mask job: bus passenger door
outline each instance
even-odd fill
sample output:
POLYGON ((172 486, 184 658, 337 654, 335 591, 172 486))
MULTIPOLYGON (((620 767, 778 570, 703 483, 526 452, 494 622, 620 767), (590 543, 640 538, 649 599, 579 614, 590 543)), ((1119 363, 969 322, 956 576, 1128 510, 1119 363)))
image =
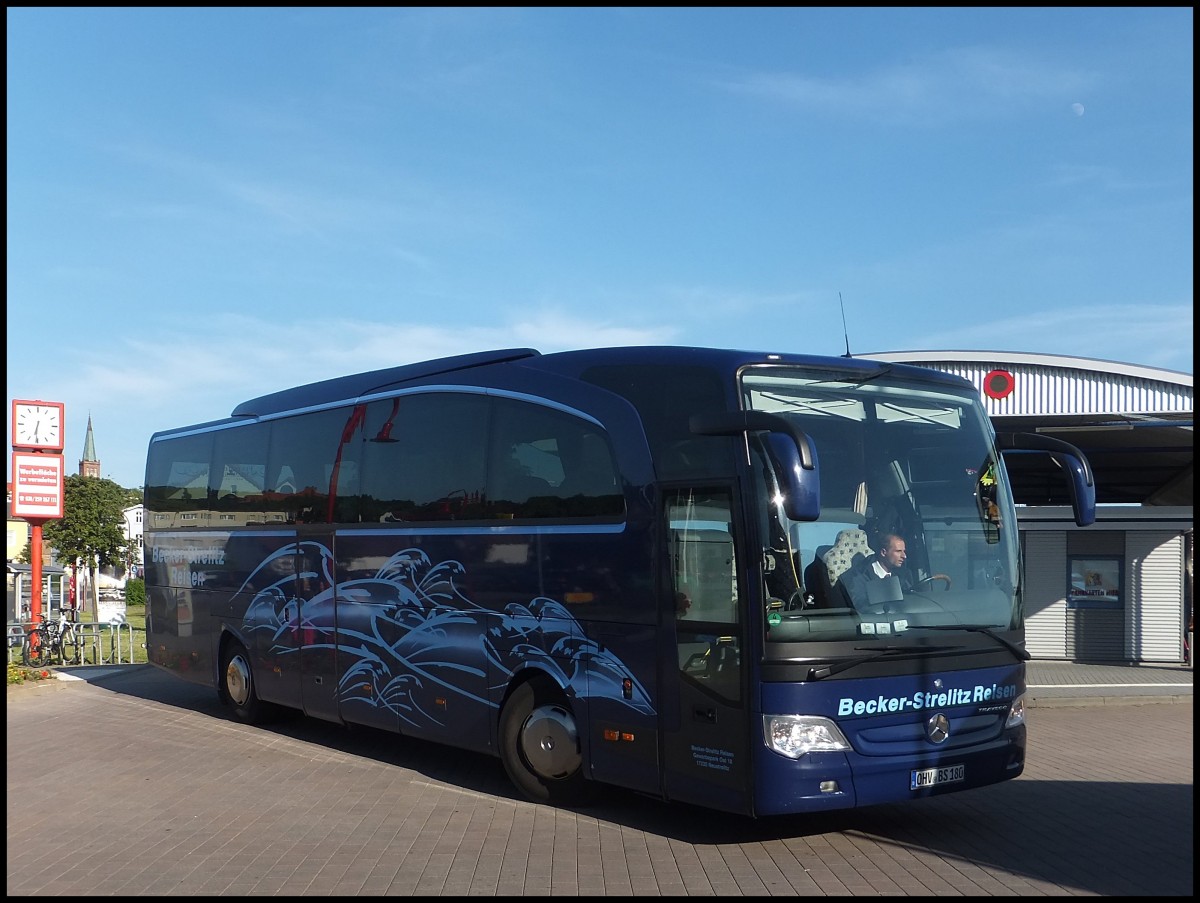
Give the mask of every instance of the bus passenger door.
POLYGON ((297 709, 302 708, 299 627, 302 609, 300 574, 303 563, 300 543, 293 539, 266 555, 255 573, 263 575, 261 585, 256 586, 256 594, 245 615, 244 629, 250 643, 258 696, 263 701, 297 709))
POLYGON ((664 664, 664 700, 663 713, 664 789, 668 798, 732 812, 748 812, 751 771, 745 673, 748 668, 733 515, 729 490, 685 490, 668 493, 665 506, 675 602, 674 647, 664 664))
POLYGON ((307 534, 307 542, 300 543, 297 561, 297 591, 301 614, 296 635, 300 660, 300 686, 303 709, 310 716, 337 722, 341 721, 338 702, 337 644, 337 614, 334 587, 335 562, 333 533, 322 528, 319 533, 307 534))
POLYGON ((313 717, 339 721, 336 698, 337 680, 333 672, 334 652, 331 536, 300 535, 276 556, 274 568, 287 576, 276 585, 279 610, 274 624, 256 623, 253 631, 258 649, 256 671, 259 677, 259 694, 263 700, 302 710, 313 717))

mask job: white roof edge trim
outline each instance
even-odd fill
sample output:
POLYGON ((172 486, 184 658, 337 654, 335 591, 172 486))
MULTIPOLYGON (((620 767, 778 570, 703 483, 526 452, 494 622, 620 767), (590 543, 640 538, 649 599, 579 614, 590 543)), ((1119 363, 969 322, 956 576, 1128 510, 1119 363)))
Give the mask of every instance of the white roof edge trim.
POLYGON ((1148 379, 1193 388, 1193 375, 1177 371, 1119 362, 1062 355, 1053 355, 1005 351, 944 351, 899 351, 863 353, 852 354, 853 358, 873 359, 899 363, 931 363, 939 361, 956 362, 985 362, 1021 364, 1095 371, 1136 378, 1148 379))

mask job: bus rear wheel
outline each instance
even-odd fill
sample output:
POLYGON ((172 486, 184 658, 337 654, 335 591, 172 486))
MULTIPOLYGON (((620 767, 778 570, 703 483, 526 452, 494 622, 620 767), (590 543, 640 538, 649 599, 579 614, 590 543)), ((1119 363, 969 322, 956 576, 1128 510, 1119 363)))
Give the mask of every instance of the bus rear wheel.
POLYGON ((257 697, 255 681, 247 650, 240 642, 230 642, 223 653, 220 674, 220 697, 229 706, 237 720, 247 724, 255 724, 263 720, 264 707, 257 697))
POLYGON ((561 692, 545 683, 536 681, 521 685, 512 694, 502 710, 500 721, 500 755, 509 778, 524 795, 537 802, 567 806, 580 805, 592 799, 591 784, 584 778, 581 745, 575 719, 561 692))

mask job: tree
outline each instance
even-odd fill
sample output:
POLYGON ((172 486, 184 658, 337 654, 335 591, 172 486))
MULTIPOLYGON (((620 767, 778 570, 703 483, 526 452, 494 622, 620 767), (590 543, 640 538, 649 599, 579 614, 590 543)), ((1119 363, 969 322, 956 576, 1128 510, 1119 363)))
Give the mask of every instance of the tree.
POLYGON ((96 574, 97 568, 124 563, 127 557, 126 541, 123 530, 123 510, 128 504, 128 491, 111 480, 70 474, 65 478, 64 501, 64 516, 60 519, 47 521, 43 528, 43 539, 56 550, 63 563, 81 563, 88 568, 92 597, 89 601, 94 615, 98 611, 96 574))

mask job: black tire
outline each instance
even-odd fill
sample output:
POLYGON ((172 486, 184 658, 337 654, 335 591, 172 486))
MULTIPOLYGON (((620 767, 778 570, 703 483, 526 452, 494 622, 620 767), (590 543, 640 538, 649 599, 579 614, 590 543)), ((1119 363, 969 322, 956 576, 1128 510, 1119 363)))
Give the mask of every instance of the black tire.
POLYGON ((22 648, 22 661, 25 666, 32 667, 42 667, 49 663, 50 653, 49 641, 43 632, 36 633, 37 643, 35 648, 33 640, 35 636, 27 634, 23 641, 22 648))
POLYGON ((593 785, 584 778, 581 744, 574 716, 563 694, 545 680, 522 684, 514 690, 501 712, 499 728, 500 756, 509 778, 522 794, 536 802, 562 806, 581 806, 594 798, 593 785))
POLYGON ((64 664, 82 664, 82 646, 73 626, 67 625, 61 637, 61 644, 62 660, 64 664))
POLYGON ((226 646, 222 656, 218 692, 222 702, 229 706, 235 719, 246 724, 258 724, 265 720, 266 706, 258 699, 255 680, 248 652, 242 644, 232 640, 226 646))
POLYGON ((35 654, 31 644, 31 638, 28 634, 22 639, 21 656, 21 661, 24 666, 31 667, 34 665, 33 659, 35 654))

